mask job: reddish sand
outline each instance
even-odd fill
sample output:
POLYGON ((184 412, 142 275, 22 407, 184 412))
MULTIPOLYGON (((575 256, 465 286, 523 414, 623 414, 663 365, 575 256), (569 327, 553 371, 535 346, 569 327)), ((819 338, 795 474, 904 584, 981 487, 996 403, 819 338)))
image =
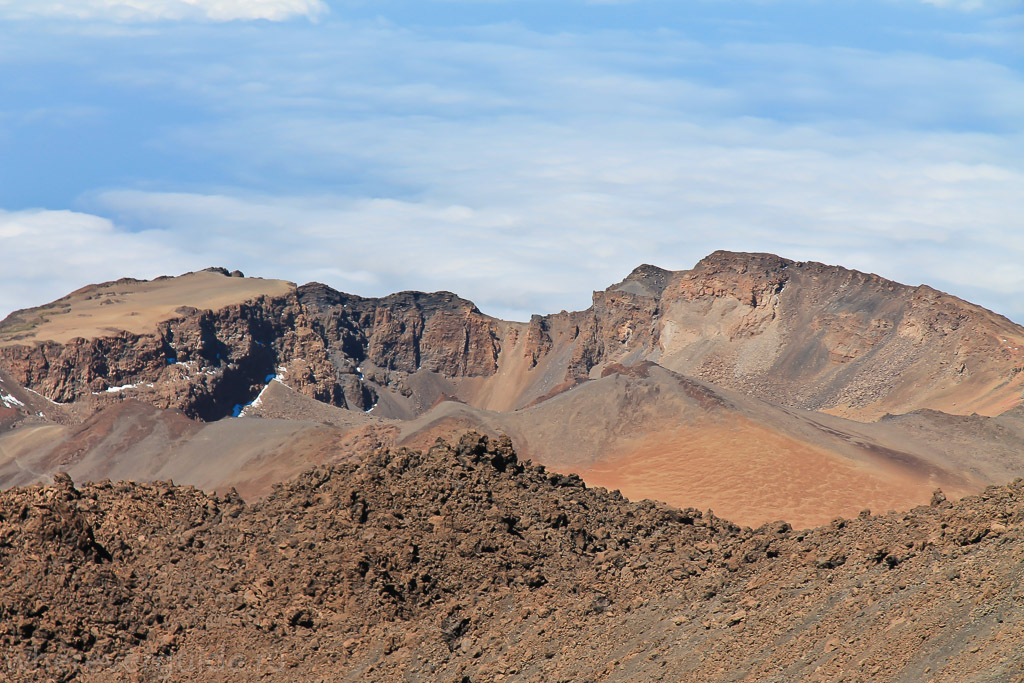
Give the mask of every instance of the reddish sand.
MULTIPOLYGON (((708 427, 692 432, 658 432, 620 447, 620 453, 579 472, 588 484, 618 490, 631 499, 653 498, 683 507, 708 509, 739 524, 754 526, 781 518, 799 528, 825 524, 837 516, 854 517, 865 507, 878 512, 906 509, 929 501, 932 491, 943 482, 922 481, 892 466, 854 462, 757 426, 742 418, 733 418, 717 428, 708 427)), ((944 485, 950 496, 963 494, 944 485)))

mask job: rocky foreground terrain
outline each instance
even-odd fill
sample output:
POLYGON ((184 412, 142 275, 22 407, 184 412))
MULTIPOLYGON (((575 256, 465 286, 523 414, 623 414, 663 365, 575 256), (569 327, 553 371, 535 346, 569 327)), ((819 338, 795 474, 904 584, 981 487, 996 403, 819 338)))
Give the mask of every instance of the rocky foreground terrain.
POLYGON ((351 464, 311 469, 258 502, 247 503, 232 493, 218 496, 164 482, 75 484, 69 479, 0 492, 0 678, 15 681, 530 681, 1008 681, 1024 681, 1024 482, 1018 480, 951 504, 937 491, 929 505, 881 516, 864 513, 807 531, 781 522, 743 529, 708 512, 624 500, 620 495, 518 460, 509 443, 466 434, 456 445, 438 443, 426 452, 378 450, 351 464))

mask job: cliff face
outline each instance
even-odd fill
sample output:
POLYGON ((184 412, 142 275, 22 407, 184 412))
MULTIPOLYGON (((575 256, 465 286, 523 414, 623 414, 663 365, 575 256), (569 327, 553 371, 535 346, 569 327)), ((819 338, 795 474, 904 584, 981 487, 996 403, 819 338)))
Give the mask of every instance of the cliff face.
POLYGON ((159 407, 178 408, 197 418, 214 419, 230 413, 235 403, 253 398, 261 385, 258 381, 273 373, 275 353, 267 341, 273 339, 286 301, 261 298, 252 302, 229 306, 217 311, 182 310, 180 317, 160 323, 152 334, 139 334, 123 331, 111 336, 88 339, 77 337, 64 344, 47 341, 30 346, 12 345, 0 347, 0 362, 12 380, 58 403, 85 401, 99 404, 118 399, 121 393, 144 399, 159 407))
POLYGON ((0 347, 0 365, 14 382, 58 403, 88 402, 100 405, 129 395, 161 407, 179 408, 191 416, 207 420, 221 418, 254 399, 271 378, 280 372, 292 388, 318 400, 353 409, 368 409, 375 399, 375 386, 406 392, 405 378, 422 369, 448 377, 493 375, 500 346, 494 321, 480 313, 471 303, 448 293, 403 293, 380 299, 367 299, 343 294, 314 283, 283 297, 262 297, 214 311, 181 307, 171 319, 159 322, 150 335, 123 331, 107 336, 73 338, 65 343, 41 341, 31 344, 9 343, 0 347), (361 371, 362 364, 373 370, 368 380, 361 371))
POLYGON ((283 363, 300 362, 308 344, 326 361, 320 365, 344 399, 334 403, 365 410, 373 405, 378 391, 385 389, 407 396, 413 392, 407 381, 409 376, 420 371, 435 373, 446 378, 489 376, 495 373, 501 348, 497 321, 481 313, 472 303, 447 292, 431 293, 405 292, 378 299, 371 299, 340 293, 318 283, 299 288, 296 302, 302 311, 307 344, 283 351, 283 363))
MULTIPOLYGON (((272 377, 317 400, 358 411, 378 407, 376 415, 411 418, 447 395, 493 411, 522 408, 599 375, 607 365, 647 361, 782 405, 825 411, 864 420, 926 408, 961 414, 997 415, 1017 404, 1024 389, 1024 330, 1003 317, 927 287, 908 287, 871 275, 816 263, 799 263, 771 255, 715 252, 688 271, 671 272, 643 265, 621 282, 595 295, 589 310, 533 317, 529 323, 507 323, 482 314, 473 304, 450 293, 405 292, 377 299, 344 294, 315 283, 275 296, 264 295, 214 309, 181 307, 147 332, 116 330, 69 339, 21 341, 0 324, 0 366, 14 381, 57 402, 99 404, 130 396, 208 420, 226 416, 254 399, 272 377)), ((58 308, 72 320, 78 303, 65 300, 58 308)), ((16 322, 34 319, 31 312, 19 312, 16 322)))

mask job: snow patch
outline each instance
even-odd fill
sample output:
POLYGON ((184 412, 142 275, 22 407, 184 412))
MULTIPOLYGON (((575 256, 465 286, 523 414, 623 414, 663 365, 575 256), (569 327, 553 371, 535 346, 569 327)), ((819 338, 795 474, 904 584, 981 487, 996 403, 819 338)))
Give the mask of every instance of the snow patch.
POLYGON ((15 406, 19 406, 23 407, 26 405, 12 395, 5 395, 0 392, 0 401, 2 401, 6 407, 10 408, 15 406))
POLYGON ((283 384, 275 373, 266 376, 265 385, 254 400, 244 405, 236 405, 233 411, 233 417, 246 417, 248 408, 259 408, 262 404, 262 399, 264 394, 267 390, 272 382, 276 381, 283 384))
POLYGON ((140 385, 136 383, 137 384, 128 384, 115 387, 111 387, 106 389, 106 393, 118 393, 130 389, 136 388, 140 385))

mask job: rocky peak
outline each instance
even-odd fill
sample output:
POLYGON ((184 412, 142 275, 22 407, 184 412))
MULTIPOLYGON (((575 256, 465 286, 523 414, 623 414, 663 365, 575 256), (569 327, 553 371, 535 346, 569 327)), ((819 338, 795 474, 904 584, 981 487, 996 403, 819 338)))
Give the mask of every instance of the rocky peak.
POLYGON ((432 292, 404 291, 383 297, 379 301, 379 305, 400 308, 414 308, 429 313, 441 312, 482 314, 474 303, 451 292, 445 291, 432 292))
POLYGON ((216 266, 204 268, 201 272, 206 272, 217 273, 228 277, 245 278, 244 274, 239 270, 235 270, 229 271, 227 268, 216 266))
POLYGON ((791 260, 770 253, 748 252, 735 252, 723 250, 717 250, 699 261, 690 272, 699 273, 716 273, 733 272, 741 274, 748 273, 772 273, 789 268, 797 263, 791 260))
POLYGON ((662 293, 675 273, 650 264, 642 264, 634 269, 623 281, 609 288, 610 291, 624 291, 643 296, 659 297, 662 293))
POLYGON ((438 312, 469 313, 483 315, 473 302, 448 291, 427 292, 413 291, 398 292, 378 298, 363 297, 338 291, 324 284, 315 282, 302 285, 297 291, 299 302, 305 306, 320 311, 333 307, 341 307, 363 312, 383 308, 387 308, 404 311, 417 310, 427 314, 438 312))

